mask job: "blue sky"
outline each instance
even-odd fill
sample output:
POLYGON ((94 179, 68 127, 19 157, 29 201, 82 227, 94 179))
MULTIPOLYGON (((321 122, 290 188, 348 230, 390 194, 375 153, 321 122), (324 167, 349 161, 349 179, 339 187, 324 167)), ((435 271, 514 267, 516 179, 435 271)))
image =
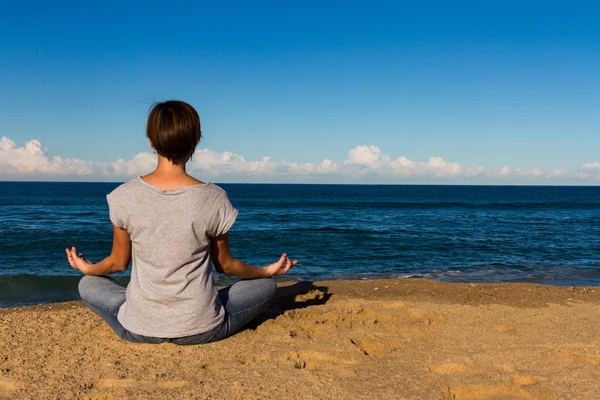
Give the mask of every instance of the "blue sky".
POLYGON ((188 101, 200 112, 204 137, 198 148, 211 150, 209 159, 197 158, 192 171, 201 178, 205 174, 215 181, 401 182, 514 183, 595 183, 600 171, 600 28, 597 22, 600 6, 591 2, 433 1, 411 2, 346 1, 260 2, 97 2, 45 1, 0 2, 0 137, 5 137, 0 154, 0 179, 63 179, 94 180, 142 173, 148 164, 134 164, 134 156, 147 161, 149 148, 144 135, 146 115, 152 102, 174 98, 188 101), (461 166, 450 175, 431 167, 432 157, 461 166), (415 168, 400 171, 390 163, 404 156, 415 168), (130 163, 128 172, 118 176, 113 165, 119 158, 130 163), (338 167, 328 171, 316 171, 324 159, 338 167), (266 155, 270 168, 254 168, 266 155), (226 154, 235 153, 233 165, 226 154), (511 173, 498 173, 505 166, 511 173))

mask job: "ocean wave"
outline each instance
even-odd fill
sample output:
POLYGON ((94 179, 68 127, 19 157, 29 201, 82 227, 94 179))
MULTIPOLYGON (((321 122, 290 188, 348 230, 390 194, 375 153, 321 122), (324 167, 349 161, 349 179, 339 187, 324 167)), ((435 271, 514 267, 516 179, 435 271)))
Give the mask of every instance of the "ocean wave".
MULTIPOLYGON (((493 210, 517 210, 521 209, 548 210, 575 210, 580 209, 584 210, 600 208, 600 202, 583 202, 567 201, 545 202, 526 201, 508 202, 487 202, 443 201, 403 201, 399 200, 393 201, 367 201, 363 200, 355 201, 302 201, 280 202, 272 205, 272 210, 283 209, 296 209, 300 208, 305 209, 316 208, 341 209, 446 209, 493 210)), ((250 209, 256 207, 265 207, 264 203, 257 204, 248 202, 242 205, 250 209)))
MULTIPOLYGON (((46 303, 61 302, 75 300, 80 300, 79 296, 77 286, 81 276, 72 275, 54 276, 45 276, 29 274, 22 274, 20 275, 0 276, 0 307, 12 307, 46 303)), ((117 281, 126 285, 128 281, 128 277, 118 277, 117 281)))

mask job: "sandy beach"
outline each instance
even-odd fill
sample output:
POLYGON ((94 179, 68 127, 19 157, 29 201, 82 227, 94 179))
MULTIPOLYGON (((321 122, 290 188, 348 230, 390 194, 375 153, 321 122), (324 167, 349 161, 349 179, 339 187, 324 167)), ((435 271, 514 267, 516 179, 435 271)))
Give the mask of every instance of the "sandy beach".
POLYGON ((556 287, 528 284, 470 284, 442 283, 419 279, 399 279, 294 283, 280 286, 276 304, 253 326, 224 341, 201 346, 179 347, 171 344, 139 345, 120 341, 104 323, 80 302, 74 302, 0 310, 0 398, 12 399, 337 399, 600 399, 600 287, 556 287))

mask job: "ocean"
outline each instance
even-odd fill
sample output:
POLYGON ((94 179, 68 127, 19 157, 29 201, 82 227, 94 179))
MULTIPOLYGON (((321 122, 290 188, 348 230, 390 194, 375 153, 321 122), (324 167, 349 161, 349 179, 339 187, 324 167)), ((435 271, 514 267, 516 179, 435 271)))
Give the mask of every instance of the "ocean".
MULTIPOLYGON (((600 187, 377 185, 222 184, 234 206, 241 212, 230 233, 232 255, 255 265, 271 264, 284 252, 301 262, 284 278, 294 280, 364 279, 379 278, 422 277, 445 281, 476 282, 532 282, 555 285, 600 285, 600 187)), ((74 245, 91 260, 99 261, 111 251, 112 233, 105 196, 119 184, 113 183, 0 182, 0 308, 79 299, 76 288, 80 273, 68 265, 63 249, 74 245)), ((229 277, 216 275, 217 284, 227 284, 233 280, 229 277)), ((118 278, 127 282, 127 272, 118 278)))

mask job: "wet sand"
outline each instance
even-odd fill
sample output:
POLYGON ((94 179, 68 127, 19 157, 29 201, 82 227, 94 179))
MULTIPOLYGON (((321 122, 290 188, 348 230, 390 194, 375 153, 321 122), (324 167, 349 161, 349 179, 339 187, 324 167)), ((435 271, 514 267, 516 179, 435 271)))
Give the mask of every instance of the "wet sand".
POLYGON ((469 284, 441 283, 420 279, 301 282, 280 287, 277 302, 255 325, 224 341, 201 346, 179 347, 171 344, 139 345, 120 341, 102 321, 78 302, 0 310, 0 398, 23 399, 317 399, 600 399, 600 288, 558 287, 527 284, 469 284))

